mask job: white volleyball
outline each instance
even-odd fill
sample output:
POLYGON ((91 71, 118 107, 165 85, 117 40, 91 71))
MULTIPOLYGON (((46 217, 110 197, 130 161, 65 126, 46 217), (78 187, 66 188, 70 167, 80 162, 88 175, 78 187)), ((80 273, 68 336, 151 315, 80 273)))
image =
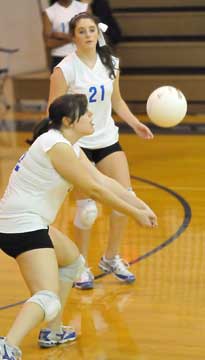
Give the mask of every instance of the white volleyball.
POLYGON ((166 128, 168 127, 172 127, 180 123, 184 118, 187 112, 187 102, 185 97, 183 93, 179 90, 172 86, 162 86, 153 91, 148 98, 146 107, 147 113, 151 121, 157 126, 166 128))

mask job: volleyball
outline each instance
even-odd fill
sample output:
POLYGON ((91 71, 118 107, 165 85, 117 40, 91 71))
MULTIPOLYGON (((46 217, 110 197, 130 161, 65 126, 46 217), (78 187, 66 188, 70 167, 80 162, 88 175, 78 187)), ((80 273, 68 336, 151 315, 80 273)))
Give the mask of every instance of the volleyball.
POLYGON ((187 112, 187 103, 186 99, 184 95, 181 91, 176 88, 172 86, 163 86, 154 90, 150 95, 147 101, 146 107, 147 113, 151 121, 156 125, 160 127, 169 128, 167 127, 172 127, 180 123, 184 118, 187 112))

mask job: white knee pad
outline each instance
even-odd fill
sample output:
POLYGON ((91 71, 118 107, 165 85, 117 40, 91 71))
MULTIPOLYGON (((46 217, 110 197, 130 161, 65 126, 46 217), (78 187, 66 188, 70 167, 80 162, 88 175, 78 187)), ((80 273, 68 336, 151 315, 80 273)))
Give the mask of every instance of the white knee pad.
MULTIPOLYGON (((121 216, 122 217, 127 215, 121 214, 123 213, 116 211, 118 210, 112 210, 112 213, 120 217, 121 216)), ((128 187, 127 190, 128 192, 134 194, 132 195, 136 197, 136 194, 135 193, 131 187, 128 187)))
POLYGON ((90 229, 94 223, 98 215, 98 210, 95 201, 91 199, 87 199, 83 200, 77 200, 76 205, 77 203, 77 208, 75 217, 74 221, 74 225, 79 228, 82 229, 90 229))
POLYGON ((42 290, 33 295, 32 297, 27 300, 27 302, 32 302, 38 304, 43 310, 45 314, 45 319, 46 321, 50 321, 56 317, 60 311, 61 309, 61 303, 59 298, 54 292, 46 290, 42 290))
POLYGON ((73 263, 67 266, 59 268, 59 277, 61 281, 66 282, 74 282, 81 274, 84 271, 85 267, 85 260, 83 256, 81 254, 73 263))

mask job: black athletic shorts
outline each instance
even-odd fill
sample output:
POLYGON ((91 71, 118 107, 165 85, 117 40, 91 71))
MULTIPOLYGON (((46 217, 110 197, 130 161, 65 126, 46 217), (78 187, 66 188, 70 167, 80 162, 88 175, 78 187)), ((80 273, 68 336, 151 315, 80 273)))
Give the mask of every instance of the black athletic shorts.
POLYGON ((48 233, 48 229, 40 229, 42 230, 30 231, 32 232, 18 233, 0 233, 0 249, 1 249, 8 255, 14 258, 15 258, 19 255, 27 251, 43 248, 53 248, 53 244, 48 233))
POLYGON ((95 164, 97 163, 112 153, 119 151, 123 151, 121 146, 118 141, 112 145, 103 148, 95 149, 82 148, 82 149, 90 161, 95 163, 95 164))

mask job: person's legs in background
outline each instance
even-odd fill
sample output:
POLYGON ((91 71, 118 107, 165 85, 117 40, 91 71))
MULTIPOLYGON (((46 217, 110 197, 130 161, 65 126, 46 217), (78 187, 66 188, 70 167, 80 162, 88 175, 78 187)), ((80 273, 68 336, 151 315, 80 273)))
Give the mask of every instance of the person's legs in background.
MULTIPOLYGON (((127 269, 128 265, 119 255, 120 250, 120 246, 122 242, 126 225, 127 225, 127 217, 122 214, 118 212, 113 210, 110 216, 110 227, 107 247, 105 253, 102 257, 100 261, 99 266, 104 272, 112 272, 119 280, 130 283, 135 280, 135 276, 127 269)), ((122 151, 118 151, 111 154, 100 161, 97 165, 97 167, 101 172, 117 181, 124 187, 129 191, 131 188, 131 184, 129 171, 127 159, 125 153, 122 151)))
MULTIPOLYGON (((107 249, 106 250, 100 261, 99 266, 104 272, 113 272, 118 279, 130 283, 135 280, 135 276, 127 269, 128 265, 119 255, 120 245, 122 241, 127 220, 127 217, 113 210, 110 216, 110 226, 107 249)), ((97 163, 96 166, 101 172, 117 181, 128 190, 131 190, 131 185, 128 164, 125 153, 119 148, 115 151, 110 153, 97 163)), ((87 229, 83 226, 82 222, 76 221, 76 216, 74 221, 75 229, 75 239, 81 253, 87 258, 91 233, 91 227, 95 220, 93 221, 87 229)), ((82 289, 88 289, 93 288, 93 275, 88 268, 76 282, 75 287, 82 289)), ((82 200, 78 200, 78 206, 81 202, 87 205, 91 199, 81 199, 82 200)))

